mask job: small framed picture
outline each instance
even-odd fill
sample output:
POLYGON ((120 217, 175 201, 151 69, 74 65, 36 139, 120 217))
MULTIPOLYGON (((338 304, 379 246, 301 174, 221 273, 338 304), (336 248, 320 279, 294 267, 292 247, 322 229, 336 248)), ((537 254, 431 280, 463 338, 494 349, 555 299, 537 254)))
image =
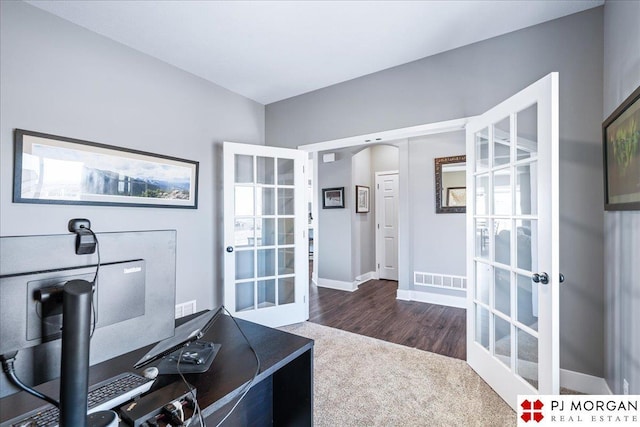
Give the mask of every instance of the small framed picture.
POLYGON ((466 187, 449 187, 447 190, 447 206, 452 207, 466 206, 466 187))
POLYGON ((336 188, 330 188, 322 189, 323 197, 323 209, 341 208, 345 208, 344 199, 344 187, 338 187, 336 188))
POLYGON ((362 186, 356 185, 356 213, 368 213, 370 210, 370 188, 366 186, 362 186))
POLYGON ((640 210, 640 86, 608 117, 603 124, 604 183, 605 207, 606 211, 625 210, 640 210))

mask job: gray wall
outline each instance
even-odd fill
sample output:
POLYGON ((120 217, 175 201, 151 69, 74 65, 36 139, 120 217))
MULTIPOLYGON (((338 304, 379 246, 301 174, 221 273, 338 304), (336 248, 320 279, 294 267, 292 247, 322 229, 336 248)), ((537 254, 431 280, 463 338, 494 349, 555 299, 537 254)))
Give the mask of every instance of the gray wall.
POLYGON ((399 171, 399 156, 398 147, 390 145, 376 145, 371 147, 372 153, 372 172, 395 171, 399 171))
MULTIPOLYGON (((640 394, 640 302, 640 212, 635 211, 627 212, 606 212, 604 222, 605 234, 605 280, 606 314, 606 379, 612 391, 617 394, 621 394, 623 390, 622 382, 625 378, 630 384, 629 394, 640 394)), ((603 121, 640 85, 640 2, 606 1, 604 9, 604 96, 603 121)))
POLYGON ((226 140, 260 144, 264 142, 264 106, 254 102, 24 3, 1 1, 0 64, 0 115, 1 164, 0 181, 0 236, 66 233, 67 220, 76 217, 89 217, 96 232, 165 229, 177 229, 177 303, 195 299, 199 309, 209 308, 220 300, 221 292, 221 212, 222 164, 219 141, 226 140), (17 204, 12 203, 13 128, 21 128, 200 161, 198 210, 17 204))
POLYGON ((318 237, 318 278, 325 279, 353 282, 352 266, 351 211, 354 210, 353 191, 351 191, 352 153, 348 152, 336 152, 336 162, 322 163, 322 152, 319 157, 320 161, 318 165, 318 190, 319 194, 318 219, 319 228, 318 237), (344 187, 344 195, 345 209, 322 209, 322 188, 344 187))
MULTIPOLYGON (((411 228, 410 233, 413 237, 412 248, 413 255, 411 272, 415 271, 465 276, 466 272, 466 214, 435 214, 435 158, 466 154, 465 133, 461 131, 409 139, 409 173, 411 200, 410 208, 411 228)), ((466 181, 461 185, 466 187, 466 181)))
POLYGON ((470 116, 479 114, 552 71, 558 71, 560 76, 560 161, 561 227, 560 236, 561 268, 567 279, 561 289, 560 359, 562 368, 602 377, 604 373, 603 262, 603 210, 596 207, 602 206, 602 161, 600 136, 602 116, 603 48, 603 8, 600 7, 420 60, 269 105, 266 109, 266 140, 269 145, 294 146, 385 130, 470 116))
POLYGON ((366 273, 375 271, 375 231, 374 227, 375 219, 375 207, 372 203, 372 197, 374 184, 372 180, 372 148, 367 148, 353 155, 352 160, 352 178, 350 187, 351 197, 353 201, 353 209, 351 210, 352 232, 352 265, 354 278, 366 273), (370 211, 367 213, 356 213, 355 209, 356 201, 356 185, 365 186, 370 187, 370 211))

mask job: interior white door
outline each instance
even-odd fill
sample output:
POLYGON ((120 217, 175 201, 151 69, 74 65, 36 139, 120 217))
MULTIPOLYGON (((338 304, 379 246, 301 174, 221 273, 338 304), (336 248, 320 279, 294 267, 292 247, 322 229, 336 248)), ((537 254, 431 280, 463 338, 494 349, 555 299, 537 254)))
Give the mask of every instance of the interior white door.
POLYGON ((307 154, 298 150, 225 142, 223 147, 224 155, 224 240, 225 244, 224 305, 235 316, 261 324, 274 327, 308 320, 308 260, 305 165, 307 154))
POLYGON ((399 190, 398 183, 399 176, 397 172, 390 173, 376 173, 376 221, 377 225, 376 234, 376 248, 378 273, 379 279, 398 280, 398 194, 399 190))
POLYGON ((559 390, 559 242, 558 74, 552 73, 468 123, 466 130, 467 170, 467 267, 469 288, 467 311, 467 362, 512 408, 516 408, 518 394, 557 394, 559 390))

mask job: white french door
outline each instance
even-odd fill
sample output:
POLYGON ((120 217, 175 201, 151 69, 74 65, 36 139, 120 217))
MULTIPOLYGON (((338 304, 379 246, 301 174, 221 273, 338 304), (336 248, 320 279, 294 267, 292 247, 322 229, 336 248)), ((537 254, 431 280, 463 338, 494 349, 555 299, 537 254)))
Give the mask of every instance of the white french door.
POLYGON ((469 280, 467 315, 467 362, 512 408, 516 408, 518 394, 557 394, 559 390, 559 246, 558 73, 551 73, 485 113, 471 120, 466 128, 467 176, 467 269, 469 280))
POLYGON ((224 242, 225 246, 224 305, 235 316, 268 326, 275 327, 308 320, 308 256, 307 221, 304 167, 308 154, 303 151, 273 147, 225 142, 223 147, 224 155, 224 242))

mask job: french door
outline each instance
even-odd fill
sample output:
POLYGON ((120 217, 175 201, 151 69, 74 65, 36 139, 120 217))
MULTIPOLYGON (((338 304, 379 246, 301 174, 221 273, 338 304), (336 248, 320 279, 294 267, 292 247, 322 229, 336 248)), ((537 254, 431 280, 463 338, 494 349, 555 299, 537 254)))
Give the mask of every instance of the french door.
POLYGON ((512 408, 516 408, 518 394, 557 394, 559 390, 559 248, 558 73, 552 73, 469 122, 466 129, 467 175, 467 269, 469 280, 467 315, 467 362, 512 408))
POLYGON ((304 321, 308 318, 308 254, 307 221, 304 167, 307 155, 304 151, 272 147, 225 142, 223 146, 224 156, 224 241, 225 248, 224 305, 234 316, 272 327, 304 321))

